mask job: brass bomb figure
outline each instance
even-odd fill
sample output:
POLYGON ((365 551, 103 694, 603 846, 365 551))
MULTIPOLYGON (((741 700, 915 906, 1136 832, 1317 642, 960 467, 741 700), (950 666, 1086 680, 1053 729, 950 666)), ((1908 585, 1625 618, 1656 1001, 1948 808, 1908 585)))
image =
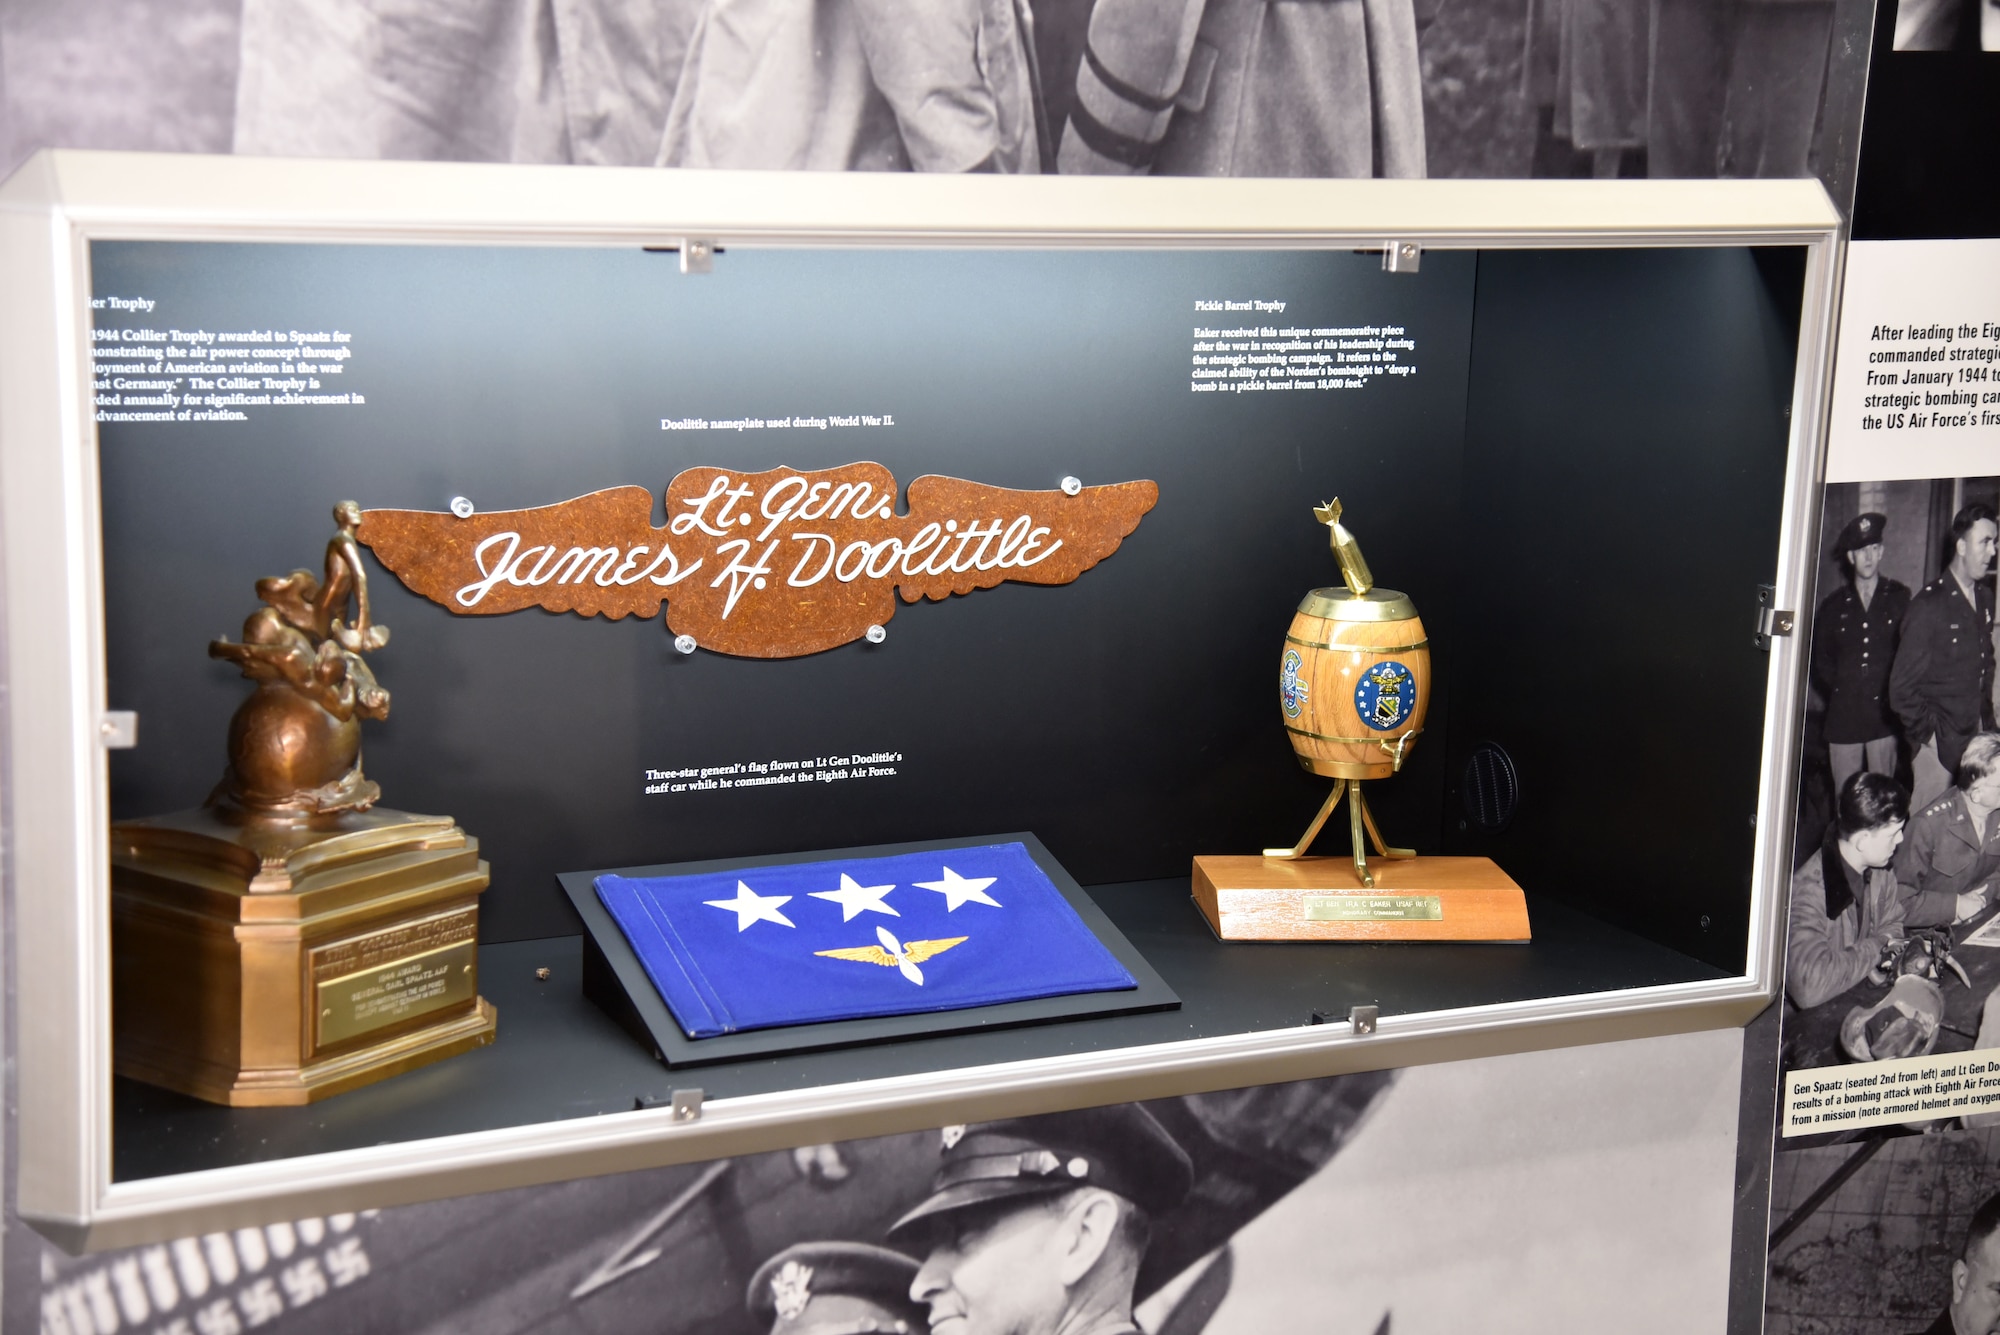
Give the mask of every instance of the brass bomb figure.
POLYGON ((361 719, 386 719, 391 702, 361 655, 387 645, 390 630, 371 622, 366 575, 354 535, 362 516, 357 503, 343 500, 332 512, 338 529, 326 547, 323 581, 304 569, 256 581, 256 595, 265 604, 245 620, 242 644, 220 639, 209 644, 209 656, 234 662, 259 686, 233 714, 228 735, 229 771, 209 801, 282 817, 367 809, 380 798, 379 786, 361 776, 361 719), (343 620, 351 597, 357 610, 351 624, 343 620))

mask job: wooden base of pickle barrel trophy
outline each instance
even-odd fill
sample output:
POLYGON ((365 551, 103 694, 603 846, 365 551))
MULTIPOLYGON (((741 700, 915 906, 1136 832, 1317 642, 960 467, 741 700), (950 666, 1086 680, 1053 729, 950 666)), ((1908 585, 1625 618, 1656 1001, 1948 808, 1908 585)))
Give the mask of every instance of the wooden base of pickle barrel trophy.
POLYGON ((274 822, 221 807, 121 823, 113 831, 114 1068, 119 1074, 214 1102, 236 1106, 300 1105, 492 1042, 497 1015, 477 989, 477 900, 490 878, 476 843, 449 819, 376 808, 274 822))
POLYGON ((1526 942, 1531 936, 1523 891, 1495 863, 1484 857, 1416 857, 1369 864, 1376 885, 1367 889, 1358 882, 1353 861, 1345 856, 1296 858, 1203 855, 1193 859, 1193 899, 1213 930, 1223 940, 1286 941, 1453 941, 1526 942))

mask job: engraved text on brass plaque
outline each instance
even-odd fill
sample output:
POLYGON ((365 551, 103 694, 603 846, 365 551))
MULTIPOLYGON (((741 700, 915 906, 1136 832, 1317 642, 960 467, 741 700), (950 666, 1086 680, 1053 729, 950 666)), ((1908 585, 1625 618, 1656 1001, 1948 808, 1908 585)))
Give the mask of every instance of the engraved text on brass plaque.
POLYGON ((1305 896, 1304 914, 1306 921, 1361 922, 1388 921, 1437 921, 1443 918, 1441 897, 1435 895, 1355 893, 1342 892, 1305 896))
POLYGON ((317 1047, 323 1048, 417 1016, 468 1003, 476 996, 476 914, 470 910, 447 914, 320 948, 310 952, 317 1020, 317 1047))

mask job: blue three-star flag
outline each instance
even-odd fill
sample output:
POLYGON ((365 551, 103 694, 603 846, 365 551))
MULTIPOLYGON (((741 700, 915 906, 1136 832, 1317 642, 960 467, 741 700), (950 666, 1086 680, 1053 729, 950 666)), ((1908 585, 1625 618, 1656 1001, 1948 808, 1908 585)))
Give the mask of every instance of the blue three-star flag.
POLYGON ((944 1011, 1034 998, 1136 988, 1136 981, 1093 934, 1019 842, 876 858, 829 861, 659 878, 597 877, 594 887, 682 1029, 693 1039, 802 1023, 944 1011))

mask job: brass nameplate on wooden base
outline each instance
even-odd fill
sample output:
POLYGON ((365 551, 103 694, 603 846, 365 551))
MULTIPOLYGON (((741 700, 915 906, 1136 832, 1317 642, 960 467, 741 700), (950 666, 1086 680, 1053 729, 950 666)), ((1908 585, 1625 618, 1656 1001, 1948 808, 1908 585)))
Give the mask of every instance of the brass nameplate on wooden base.
POLYGON ((208 808, 113 826, 114 1065, 118 1073, 213 1102, 245 1106, 300 1105, 493 1041, 495 1010, 477 994, 477 899, 490 877, 476 843, 449 819, 375 809, 329 814, 280 831, 208 808))
POLYGON ((1229 941, 1456 941, 1527 942, 1530 931, 1523 891, 1495 863, 1484 857, 1413 857, 1373 865, 1373 887, 1361 887, 1349 857, 1202 856, 1193 859, 1193 900, 1218 937, 1229 941))

